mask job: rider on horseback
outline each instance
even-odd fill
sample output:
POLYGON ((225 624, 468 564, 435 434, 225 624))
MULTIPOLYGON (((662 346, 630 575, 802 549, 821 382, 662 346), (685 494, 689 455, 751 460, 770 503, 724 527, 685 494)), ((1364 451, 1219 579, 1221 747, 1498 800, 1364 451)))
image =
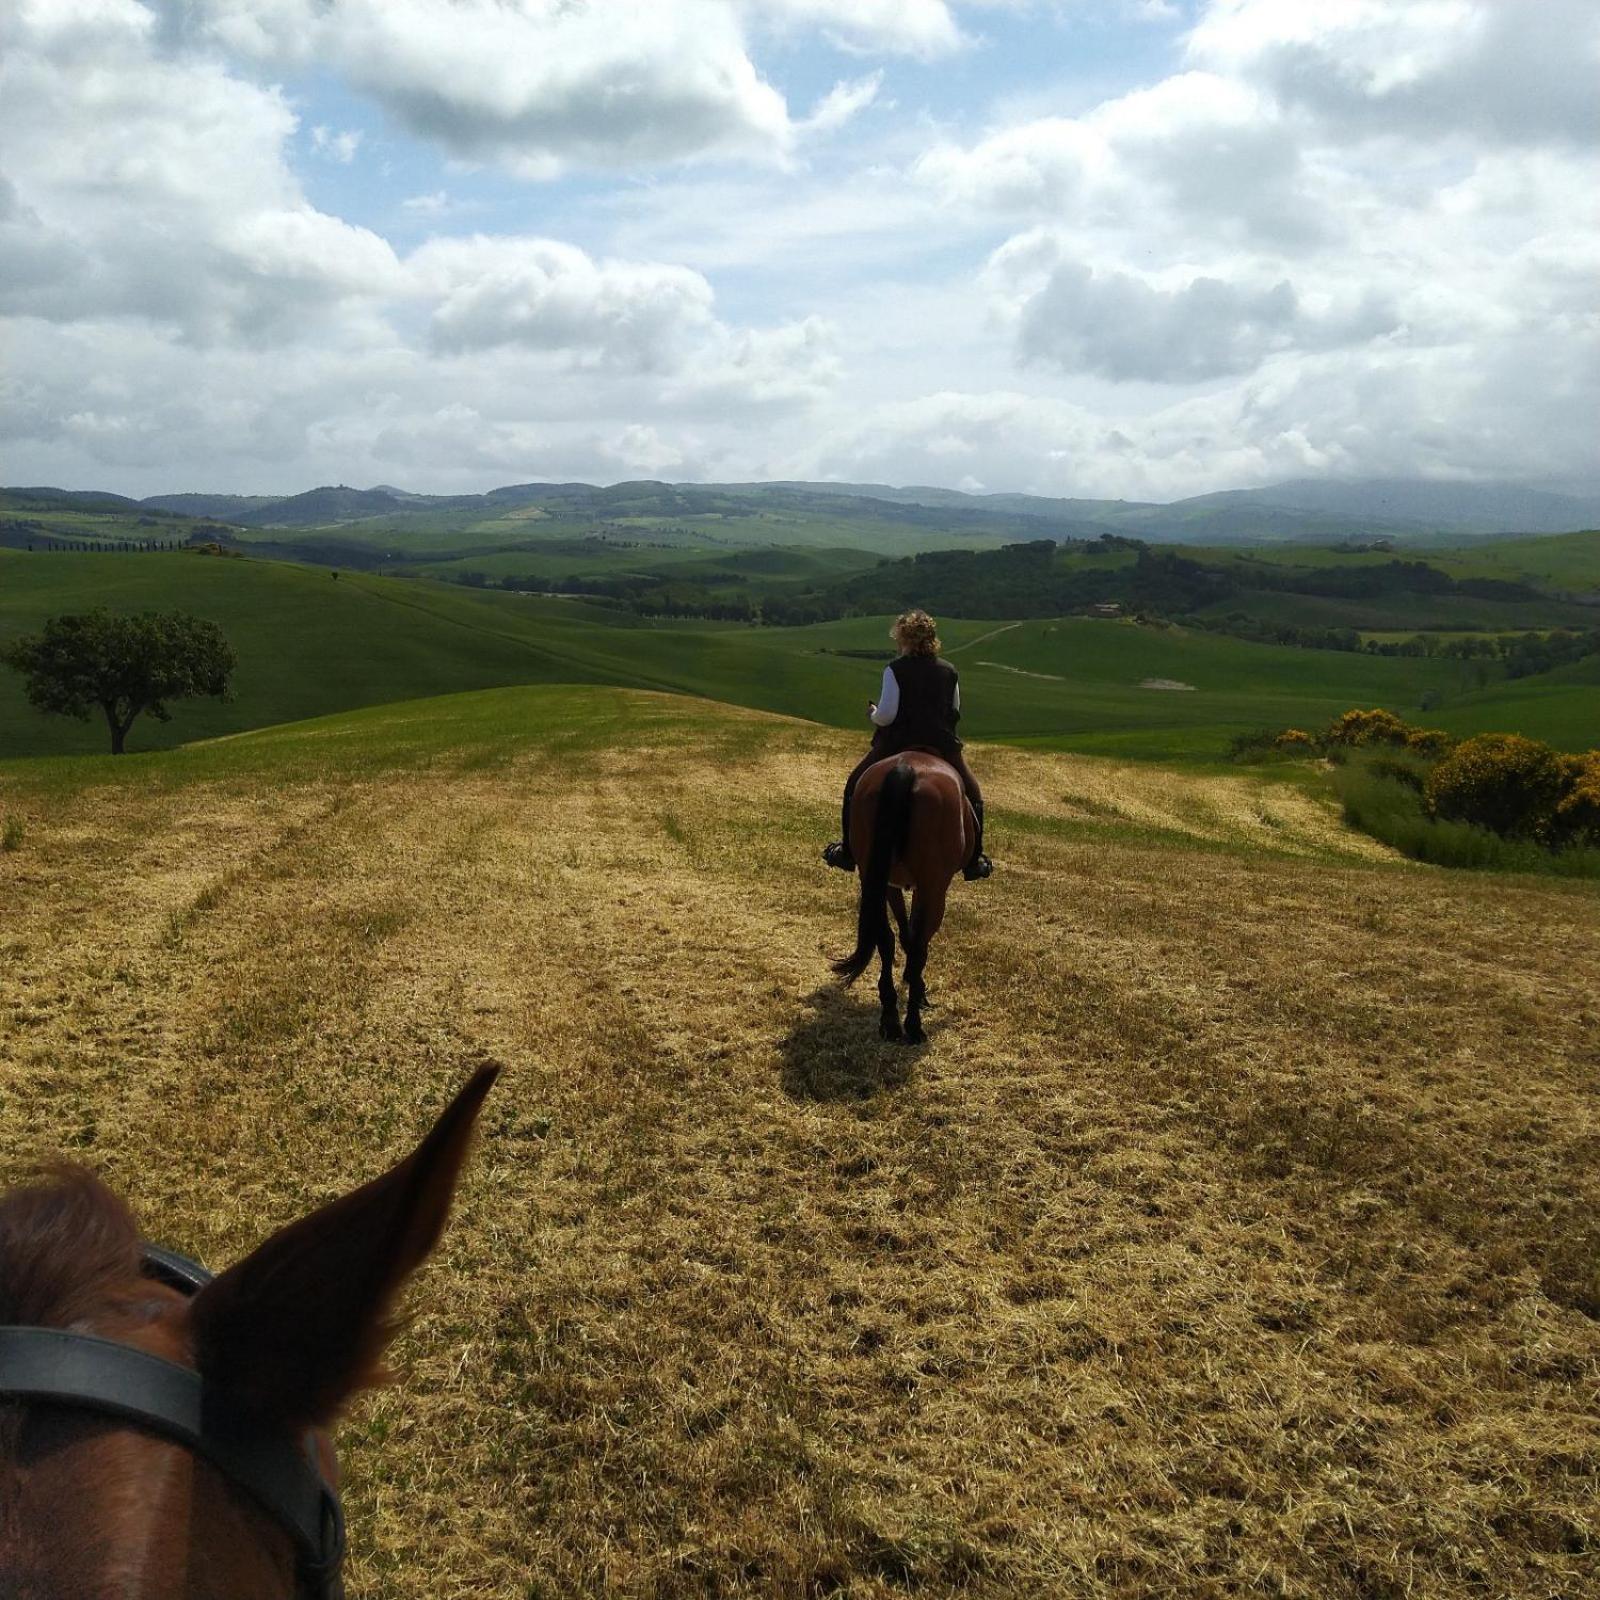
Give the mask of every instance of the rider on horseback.
POLYGON ((941 648, 934 619, 923 610, 910 610, 899 617, 890 632, 901 654, 885 669, 879 701, 868 708, 876 729, 869 751, 846 780, 842 810, 842 839, 827 846, 822 854, 828 865, 854 871, 857 864, 849 846, 851 797, 862 774, 874 763, 914 747, 938 753, 958 774, 977 819, 975 846, 962 875, 970 881, 989 877, 993 865, 983 851, 984 800, 978 785, 966 764, 955 728, 961 713, 957 670, 938 657, 941 648))

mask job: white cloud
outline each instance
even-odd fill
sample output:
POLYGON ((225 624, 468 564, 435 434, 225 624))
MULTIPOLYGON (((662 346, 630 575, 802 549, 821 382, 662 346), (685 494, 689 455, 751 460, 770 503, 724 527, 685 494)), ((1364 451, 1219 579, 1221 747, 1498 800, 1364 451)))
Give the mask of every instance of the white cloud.
POLYGON ((684 268, 655 263, 597 262, 575 247, 554 240, 478 236, 430 241, 411 255, 406 266, 417 289, 435 299, 430 335, 436 350, 458 352, 507 345, 565 352, 641 372, 677 368, 685 340, 712 324, 713 291, 702 275, 684 268))
POLYGON ((1103 103, 1082 117, 1045 117, 995 131, 969 147, 943 141, 916 160, 912 175, 955 207, 971 212, 1072 222, 1079 226, 1149 227, 1156 209, 1188 235, 1226 235, 1276 247, 1314 241, 1327 229, 1308 193, 1300 152, 1270 101, 1244 85, 1209 73, 1187 72, 1103 103))
POLYGON ((329 7, 312 0, 196 0, 182 14, 183 24, 212 42, 280 68, 315 62, 337 69, 407 129, 462 157, 501 162, 525 176, 548 179, 570 165, 600 168, 667 163, 705 155, 781 157, 791 145, 792 131, 783 97, 762 78, 748 54, 736 11, 719 0, 640 6, 628 0, 451 0, 346 0, 329 7))
POLYGON ((260 343, 301 336, 311 324, 360 316, 354 305, 393 284, 398 263, 381 237, 310 207, 282 154, 296 122, 281 94, 240 81, 213 61, 168 59, 157 52, 152 16, 136 5, 103 0, 74 7, 34 4, 12 19, 0 65, 0 143, 12 168, 11 224, 0 238, 0 310, 61 321, 110 316, 152 319, 201 344, 239 338, 260 343), (41 246, 56 260, 54 272, 38 271, 41 246))
POLYGON ((1323 0, 1317 5, 1286 5, 1277 0, 1213 0, 1186 43, 1190 59, 1258 83, 1283 102, 1360 139, 1390 133, 1426 138, 1455 133, 1498 143, 1526 144, 1552 140, 1590 146, 1597 138, 1594 95, 1596 69, 1600 66, 1600 15, 1589 0, 1323 0))
POLYGON ((635 474, 654 477, 667 473, 683 474, 689 467, 689 461, 681 445, 668 442, 654 426, 642 424, 628 424, 612 438, 598 442, 599 450, 630 475, 635 474))
POLYGON ((1005 310, 1015 329, 1017 355, 1025 363, 1046 360, 1070 372, 1090 372, 1112 379, 1187 384, 1251 371, 1275 353, 1353 345, 1396 332, 1400 322, 1397 310, 1380 295, 1367 290, 1355 303, 1308 307, 1288 278, 1239 281, 1181 273, 1169 284, 1117 269, 1097 269, 1071 255, 1059 236, 1038 232, 1017 238, 998 252, 991 265, 993 278, 1011 298, 1005 310))
POLYGON ((350 165, 363 139, 363 133, 359 130, 336 131, 324 125, 318 125, 312 128, 312 144, 316 151, 341 164, 350 165))
POLYGON ((876 100, 882 85, 883 75, 881 71, 856 80, 839 82, 820 101, 801 125, 803 131, 810 134, 830 133, 842 127, 876 100))
MULTIPOLYGON (((211 47, 190 51, 135 4, 87 0, 75 10, 39 5, 1 21, 0 138, 16 172, 0 179, 0 300, 9 357, 0 378, 0 426, 45 476, 170 484, 203 472, 212 483, 294 484, 307 478, 404 477, 403 465, 456 482, 473 473, 559 465, 563 449, 594 471, 702 458, 672 418, 691 410, 726 425, 816 404, 838 373, 822 323, 804 320, 747 330, 716 316, 712 284, 699 272, 666 261, 595 256, 557 239, 495 235, 432 239, 401 260, 381 235, 311 205, 288 161, 294 147, 338 151, 336 133, 302 140, 288 96, 233 73, 211 47)), ((437 221, 456 207, 443 189, 395 206, 437 221)), ((236 10, 234 24, 284 25, 298 14, 288 0, 276 15, 236 10)))
POLYGON ((810 317, 798 322, 765 329, 717 329, 715 340, 700 351, 692 365, 663 394, 668 406, 713 415, 726 412, 731 406, 788 409, 825 399, 843 376, 836 330, 822 318, 810 317))
MULTIPOLYGON (((467 489, 530 476, 846 476, 1159 497, 1312 472, 1592 477, 1600 186, 1575 96, 1592 67, 1592 7, 1458 0, 1201 3, 1180 71, 1089 99, 1081 81, 958 139, 985 62, 981 5, 911 0, 338 0, 23 0, 0 10, 0 333, 0 434, 26 477, 122 488, 296 488, 322 479, 467 489), (818 39, 919 63, 863 63, 796 117, 762 65, 788 72, 818 39), (385 135, 385 161, 367 159, 359 97, 423 142, 385 135), (351 188, 333 167, 347 156, 362 167, 361 212, 312 201, 351 188), (359 215, 438 235, 404 256, 359 215), (530 190, 496 171, 566 179, 530 190), (482 233, 451 236, 469 210, 482 233)), ((1019 4, 1005 29, 1038 25, 1042 49, 1167 6, 1019 4)))
POLYGON ((423 216, 438 216, 447 212, 451 207, 450 196, 443 189, 411 196, 401 200, 401 207, 406 212, 423 216))
POLYGON ((930 60, 957 51, 968 42, 945 0, 745 0, 745 9, 758 18, 784 27, 820 26, 838 46, 856 51, 885 50, 930 60))

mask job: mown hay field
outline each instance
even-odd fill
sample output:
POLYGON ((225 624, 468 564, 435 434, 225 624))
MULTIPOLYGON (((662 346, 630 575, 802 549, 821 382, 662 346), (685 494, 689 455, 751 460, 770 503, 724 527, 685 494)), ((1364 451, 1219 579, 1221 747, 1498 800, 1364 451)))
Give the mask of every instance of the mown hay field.
POLYGON ((816 861, 853 740, 786 719, 627 690, 525 688, 391 707, 147 757, 13 763, 0 770, 0 811, 21 821, 20 844, 0 854, 0 1181, 66 1152, 130 1195, 150 1235, 221 1266, 292 1216, 388 1165, 484 1057, 505 1062, 450 1232, 419 1286, 394 1386, 362 1399, 342 1432, 355 1597, 1038 1596, 1573 1596, 1600 1593, 1600 1229, 1600 896, 1582 884, 1451 874, 1396 862, 1300 790, 1054 755, 976 748, 992 801, 996 878, 959 891, 930 966, 931 1042, 920 1051, 878 1042, 871 991, 840 993, 825 962, 850 942, 853 884, 816 861))

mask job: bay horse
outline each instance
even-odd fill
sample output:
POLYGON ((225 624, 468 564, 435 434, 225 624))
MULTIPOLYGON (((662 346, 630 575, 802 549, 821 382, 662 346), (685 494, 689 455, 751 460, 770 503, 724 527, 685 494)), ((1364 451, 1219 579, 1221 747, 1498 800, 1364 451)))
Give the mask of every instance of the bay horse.
POLYGON ((344 1539, 330 1426, 354 1392, 376 1380, 399 1290, 440 1238, 480 1106, 500 1069, 490 1064, 475 1073, 412 1154, 384 1174, 282 1229, 215 1280, 195 1262, 144 1243, 127 1205, 87 1170, 69 1166, 0 1199, 0 1595, 62 1600, 339 1600, 344 1539))
POLYGON ((851 954, 832 963, 847 985, 860 976, 876 950, 880 958, 880 1035, 918 1045, 926 1039, 920 1016, 928 1001, 923 976, 929 947, 942 922, 950 883, 969 859, 977 837, 977 819, 956 770, 931 750, 912 749, 874 763, 860 778, 850 806, 850 846, 860 873, 857 945, 851 954), (907 1005, 903 1030, 899 1016, 894 968, 895 942, 889 919, 891 909, 906 956, 907 1005), (907 889, 914 891, 909 918, 904 894, 907 889))

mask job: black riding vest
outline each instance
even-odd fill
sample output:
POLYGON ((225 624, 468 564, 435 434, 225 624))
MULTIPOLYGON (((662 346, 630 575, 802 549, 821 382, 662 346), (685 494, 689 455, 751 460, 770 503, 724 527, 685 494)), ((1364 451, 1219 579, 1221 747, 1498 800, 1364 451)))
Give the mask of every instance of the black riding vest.
POLYGON ((885 731, 897 744, 905 746, 924 745, 939 747, 955 739, 955 730, 960 714, 954 705, 958 674, 950 664, 933 655, 901 655, 890 666, 898 685, 899 703, 894 721, 885 731))

